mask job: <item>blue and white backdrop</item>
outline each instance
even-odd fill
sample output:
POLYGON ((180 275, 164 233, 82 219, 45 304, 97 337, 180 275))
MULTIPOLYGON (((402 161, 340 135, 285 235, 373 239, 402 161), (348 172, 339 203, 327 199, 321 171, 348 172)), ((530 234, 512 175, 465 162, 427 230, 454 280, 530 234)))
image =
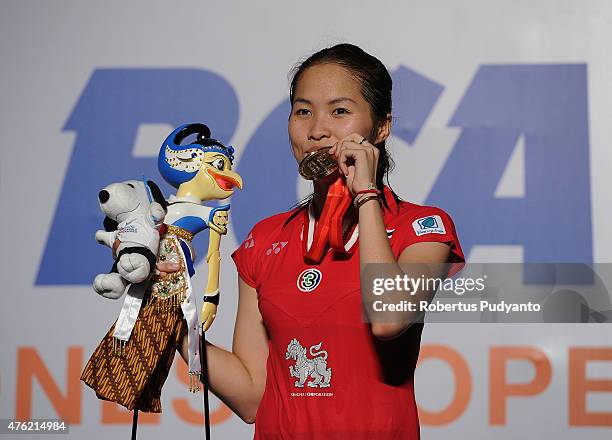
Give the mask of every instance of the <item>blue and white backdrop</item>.
MULTIPOLYGON (((1 315, 0 418, 62 418, 70 423, 70 438, 99 439, 129 435, 131 415, 113 405, 104 405, 78 379, 82 367, 119 310, 119 303, 101 299, 91 289, 93 275, 109 267, 109 254, 92 239, 102 217, 95 198, 99 189, 110 182, 146 176, 160 182, 155 160, 160 143, 172 129, 183 122, 206 121, 214 136, 237 148, 237 170, 245 180, 245 190, 233 197, 231 231, 223 241, 222 304, 209 339, 229 348, 236 309, 236 271, 229 257, 257 219, 288 208, 309 190, 298 178, 286 135, 288 70, 299 59, 322 47, 344 41, 356 43, 383 60, 394 78, 394 127, 390 145, 397 167, 390 181, 407 201, 441 206, 454 217, 466 256, 473 262, 612 262, 612 148, 612 58, 610 54, 612 4, 605 0, 426 1, 370 2, 312 0, 307 3, 279 2, 140 1, 124 2, 67 1, 25 2, 4 0, 0 5, 1 101, 0 222, 3 233, 1 315)), ((415 378, 424 438, 610 438, 612 422, 612 334, 606 325, 435 325, 425 327, 422 357, 415 378)), ((201 397, 186 393, 184 363, 176 361, 164 390, 162 415, 141 418, 140 436, 151 439, 179 435, 195 439, 202 431, 201 397)), ((215 438, 249 438, 253 431, 213 397, 212 420, 215 438)), ((198 276, 195 289, 203 289, 205 277, 198 276)), ((195 241, 202 256, 206 242, 195 241)))

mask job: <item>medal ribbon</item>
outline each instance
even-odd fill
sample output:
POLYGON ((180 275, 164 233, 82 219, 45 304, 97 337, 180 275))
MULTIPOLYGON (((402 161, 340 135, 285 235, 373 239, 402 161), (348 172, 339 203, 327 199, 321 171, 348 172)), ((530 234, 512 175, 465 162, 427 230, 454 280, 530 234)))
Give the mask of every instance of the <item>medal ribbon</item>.
POLYGON ((329 188, 324 206, 319 220, 316 224, 311 246, 306 251, 305 259, 318 264, 320 261, 328 241, 333 250, 340 252, 346 252, 344 246, 342 220, 351 202, 351 196, 342 176, 339 176, 333 184, 329 188))

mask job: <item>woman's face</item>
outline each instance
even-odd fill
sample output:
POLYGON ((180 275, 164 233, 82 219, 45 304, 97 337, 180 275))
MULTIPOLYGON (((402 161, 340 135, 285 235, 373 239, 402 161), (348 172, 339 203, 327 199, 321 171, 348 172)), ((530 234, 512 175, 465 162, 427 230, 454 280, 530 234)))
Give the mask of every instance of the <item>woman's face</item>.
POLYGON ((369 105, 362 96, 360 83, 344 68, 335 64, 320 64, 308 68, 303 72, 296 85, 291 113, 288 124, 288 130, 292 151, 298 163, 309 153, 324 147, 333 146, 336 142, 353 133, 357 133, 371 141, 370 136, 374 126, 369 105))

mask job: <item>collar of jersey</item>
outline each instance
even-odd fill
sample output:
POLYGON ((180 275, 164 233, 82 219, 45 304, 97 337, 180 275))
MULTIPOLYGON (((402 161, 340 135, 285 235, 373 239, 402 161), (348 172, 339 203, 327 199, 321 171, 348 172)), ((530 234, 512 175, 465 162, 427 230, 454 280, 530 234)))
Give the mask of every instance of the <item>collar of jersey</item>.
MULTIPOLYGON (((308 207, 305 211, 303 218, 303 223, 300 235, 300 238, 303 242, 306 238, 305 249, 308 250, 312 244, 316 221, 313 214, 314 209, 312 203, 309 203, 308 207)), ((348 239, 345 243, 344 246, 346 253, 352 253, 355 249, 358 236, 358 226, 356 223, 353 227, 348 239)), ((327 251, 331 250, 331 248, 327 251)))
POLYGON ((389 214, 393 215, 397 210, 398 209, 398 205, 392 193, 390 188, 386 185, 384 185, 382 195, 384 198, 386 202, 389 207, 389 209, 384 209, 384 216, 388 216, 389 214))
MULTIPOLYGON (((305 211, 303 218, 302 228, 300 234, 300 239, 304 242, 304 232, 306 232, 306 241, 305 246, 306 250, 310 249, 313 239, 316 220, 313 214, 314 209, 312 203, 309 203, 308 207, 305 211)), ((383 214, 386 221, 386 217, 393 214, 398 208, 398 204, 394 198, 390 188, 386 185, 384 185, 382 195, 390 209, 385 209, 383 214)), ((354 250, 358 237, 358 225, 355 225, 348 239, 345 244, 345 250, 350 253, 354 250)))

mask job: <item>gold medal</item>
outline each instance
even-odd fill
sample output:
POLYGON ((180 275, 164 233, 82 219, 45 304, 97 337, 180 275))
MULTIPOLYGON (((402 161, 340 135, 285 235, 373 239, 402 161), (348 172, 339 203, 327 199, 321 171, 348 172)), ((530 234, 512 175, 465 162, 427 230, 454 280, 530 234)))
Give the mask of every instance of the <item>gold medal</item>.
POLYGON ((329 175, 336 171, 338 168, 338 164, 334 157, 328 153, 331 147, 326 147, 310 153, 299 163, 299 172, 302 177, 308 180, 315 180, 320 179, 329 175))

